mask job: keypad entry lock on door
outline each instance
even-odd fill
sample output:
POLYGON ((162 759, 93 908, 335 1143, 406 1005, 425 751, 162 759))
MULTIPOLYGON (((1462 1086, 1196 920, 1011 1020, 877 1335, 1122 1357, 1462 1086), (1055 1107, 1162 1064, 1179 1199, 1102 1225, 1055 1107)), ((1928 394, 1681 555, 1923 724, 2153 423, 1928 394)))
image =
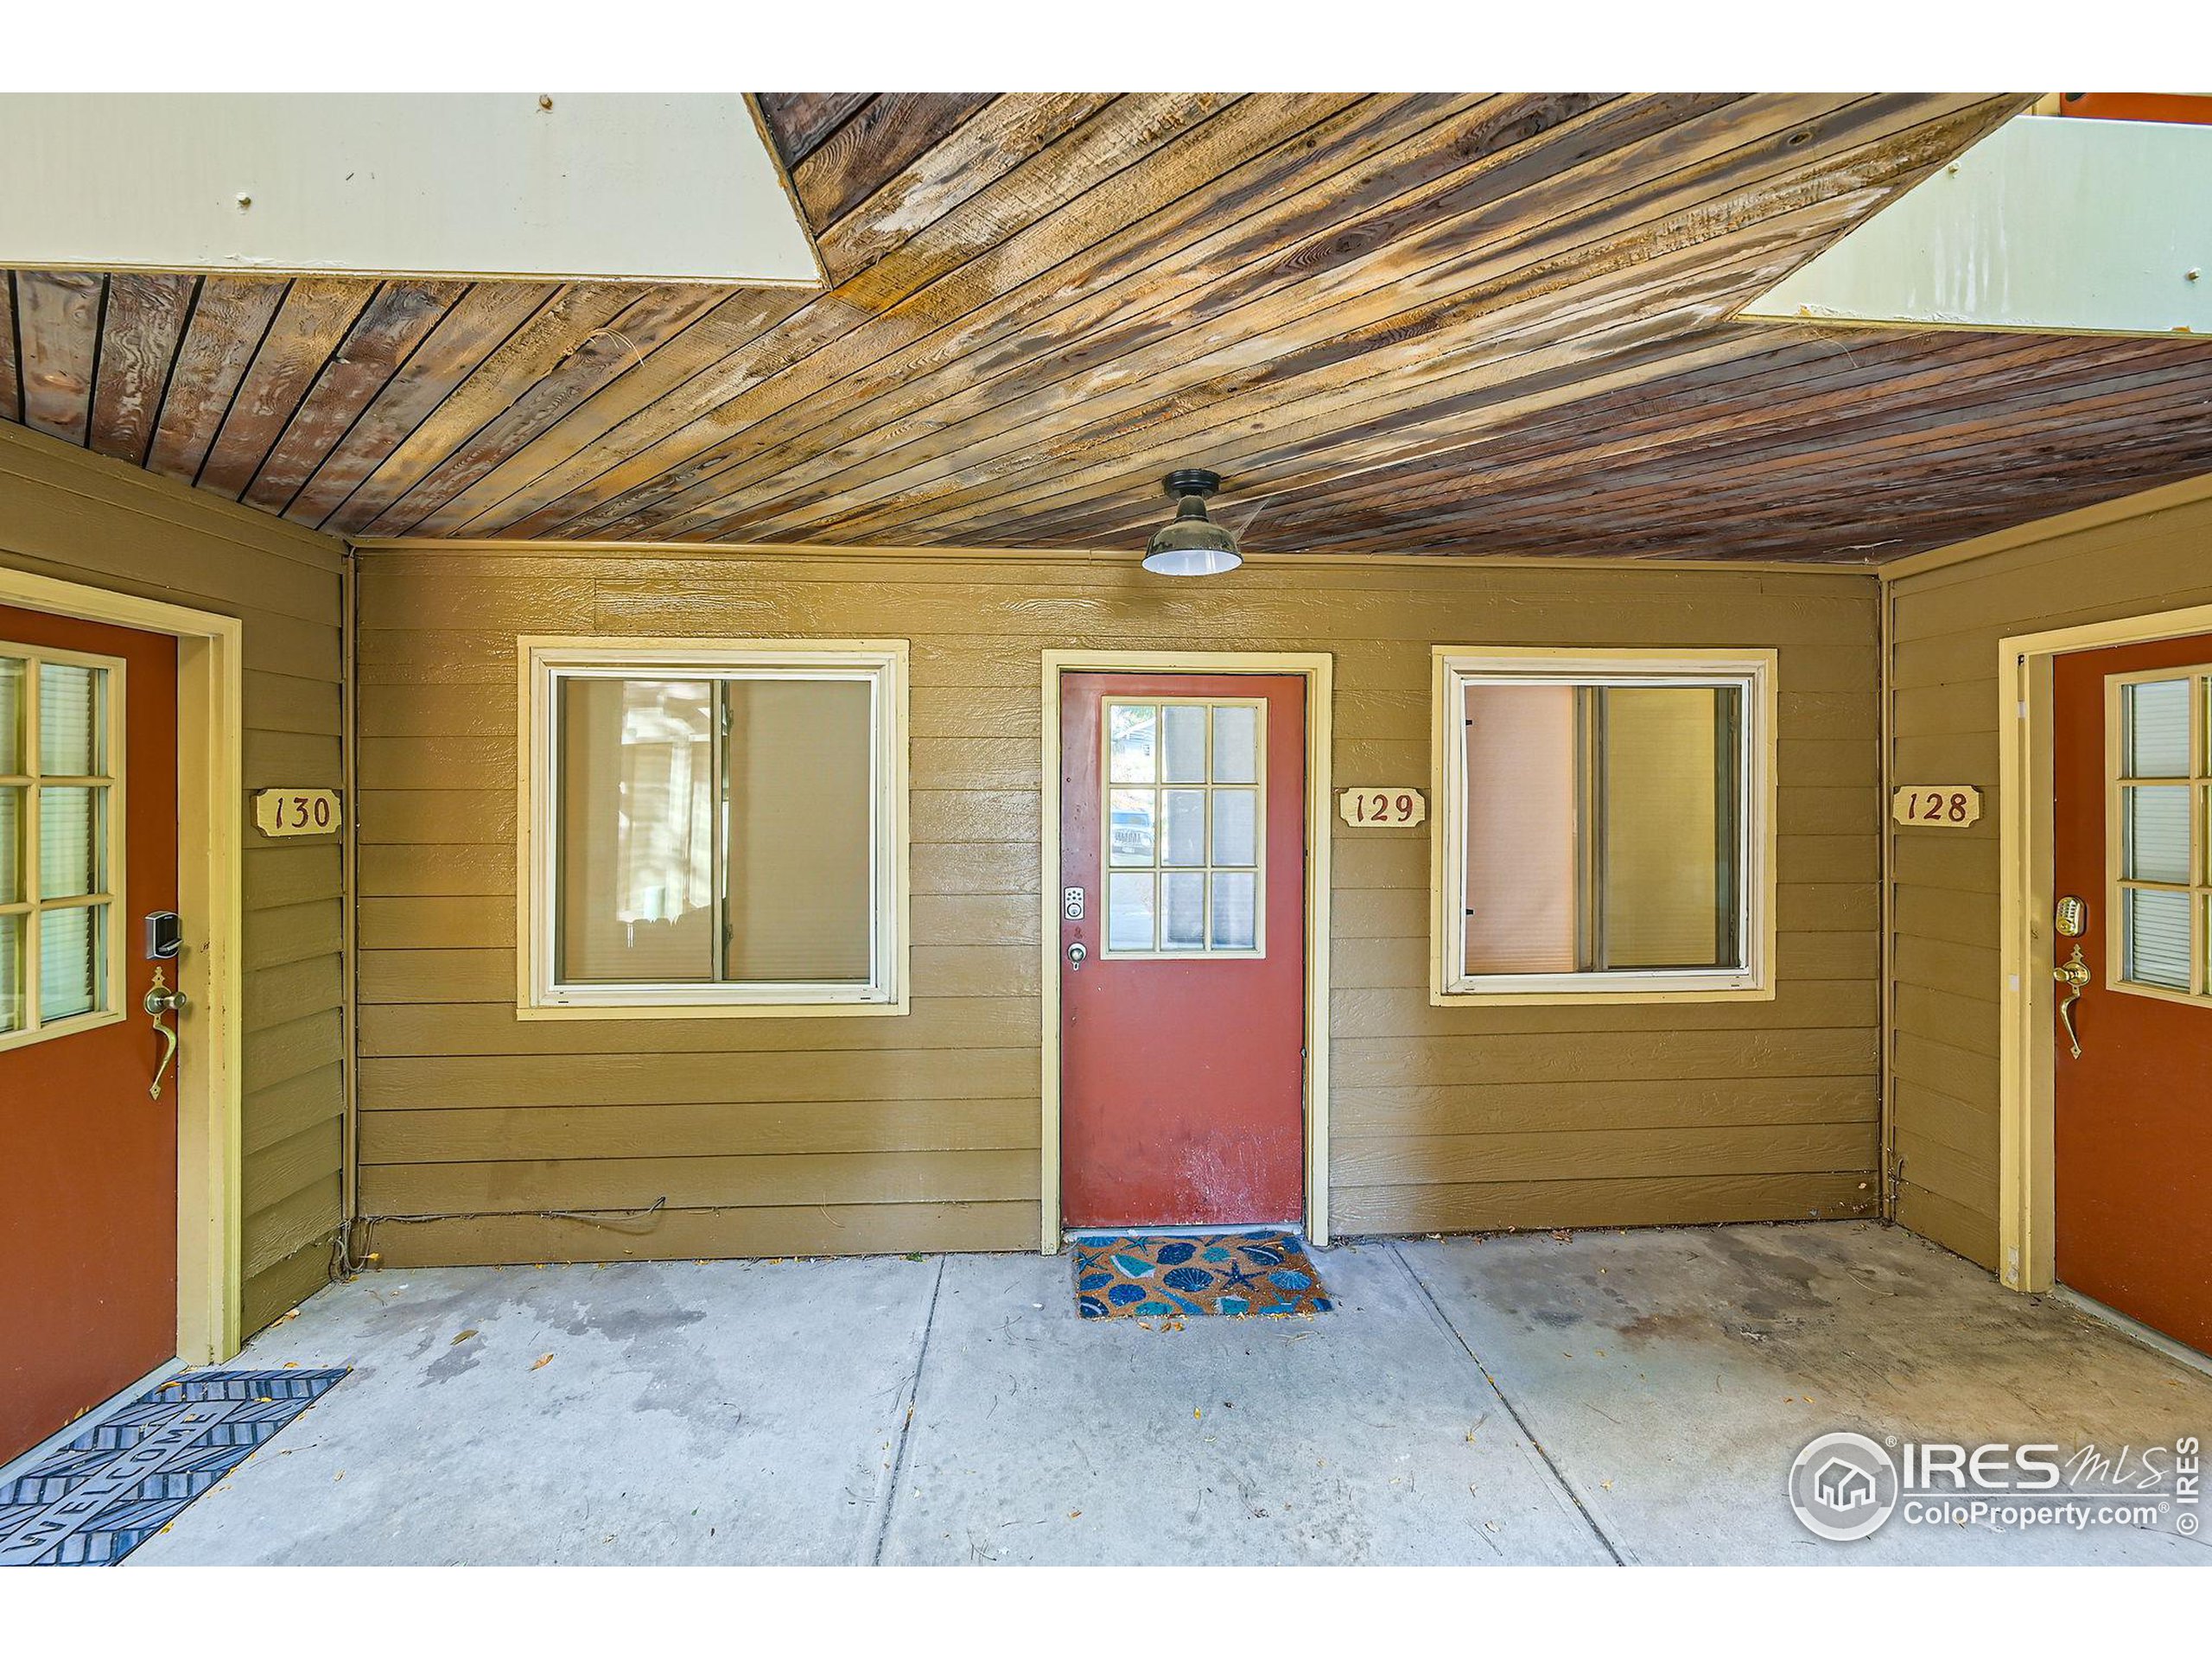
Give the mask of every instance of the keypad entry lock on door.
POLYGON ((155 963, 153 982, 142 1001, 142 1008, 149 1015, 163 1046, 149 1092, 150 1099, 160 1099, 163 1080, 177 1053, 180 1041, 173 1023, 188 1005, 182 991, 169 988, 165 978, 165 964, 181 956, 182 946, 181 919, 175 912, 150 912, 144 919, 145 957, 155 963))

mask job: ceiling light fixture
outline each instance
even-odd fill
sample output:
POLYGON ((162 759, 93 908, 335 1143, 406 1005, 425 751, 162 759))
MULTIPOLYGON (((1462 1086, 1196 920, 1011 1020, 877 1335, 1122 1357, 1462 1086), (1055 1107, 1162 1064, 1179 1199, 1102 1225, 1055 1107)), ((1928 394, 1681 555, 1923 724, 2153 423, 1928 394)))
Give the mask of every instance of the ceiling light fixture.
POLYGON ((1243 563, 1233 533, 1209 519, 1205 501, 1220 489, 1220 475, 1205 469, 1184 468, 1170 473, 1163 481, 1168 493, 1179 499, 1175 518, 1152 536, 1142 565, 1154 574, 1179 576, 1211 575, 1233 570, 1243 563))

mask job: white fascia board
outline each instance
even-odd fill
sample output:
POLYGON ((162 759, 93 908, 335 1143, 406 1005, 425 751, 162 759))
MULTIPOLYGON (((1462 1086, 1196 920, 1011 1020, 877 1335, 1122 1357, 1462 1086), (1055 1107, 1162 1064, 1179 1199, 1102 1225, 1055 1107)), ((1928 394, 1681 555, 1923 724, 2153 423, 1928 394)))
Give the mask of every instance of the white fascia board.
POLYGON ((2212 335, 2212 127, 2028 116, 2011 120, 1737 314, 1745 320, 2139 336, 2212 335))
POLYGON ((817 287, 823 280, 810 235, 752 104, 744 94, 10 94, 0 106, 0 264, 29 269, 642 282, 817 287))

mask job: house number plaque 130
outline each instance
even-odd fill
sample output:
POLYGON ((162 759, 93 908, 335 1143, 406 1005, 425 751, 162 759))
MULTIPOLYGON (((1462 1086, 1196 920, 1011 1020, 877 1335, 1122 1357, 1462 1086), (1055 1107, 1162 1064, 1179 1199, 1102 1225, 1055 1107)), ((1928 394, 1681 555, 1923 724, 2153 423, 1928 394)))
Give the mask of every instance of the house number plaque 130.
POLYGON ((1425 796, 1421 791, 1413 787, 1371 785, 1343 789, 1339 795, 1339 815, 1344 823, 1354 828, 1404 828, 1420 825, 1425 819, 1425 796))
POLYGON ((334 834, 341 826, 340 799, 336 791, 320 788, 271 788, 256 791, 253 799, 255 822, 264 835, 274 837, 303 836, 334 834))

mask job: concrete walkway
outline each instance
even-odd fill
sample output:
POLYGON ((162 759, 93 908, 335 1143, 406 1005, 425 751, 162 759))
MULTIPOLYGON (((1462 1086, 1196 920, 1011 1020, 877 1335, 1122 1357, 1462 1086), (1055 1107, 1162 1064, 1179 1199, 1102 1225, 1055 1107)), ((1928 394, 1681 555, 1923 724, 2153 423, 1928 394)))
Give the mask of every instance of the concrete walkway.
POLYGON ((131 1559, 134 1563, 1429 1563, 1669 1561, 2212 1561, 2202 1543, 2164 1528, 1889 1527, 1859 1545, 1824 1544, 1801 1529, 1782 1496, 1790 1459, 1814 1434, 1840 1427, 1906 1438, 2145 1446, 2212 1431, 2212 1379, 2140 1347, 2058 1301, 2010 1296, 1973 1267, 1899 1230, 1859 1223, 1376 1243, 1320 1254, 1338 1311, 1309 1319, 1193 1319, 1179 1329, 1074 1317, 1068 1260, 1010 1255, 386 1272, 324 1293, 250 1346, 239 1366, 352 1364, 355 1374, 131 1559))

